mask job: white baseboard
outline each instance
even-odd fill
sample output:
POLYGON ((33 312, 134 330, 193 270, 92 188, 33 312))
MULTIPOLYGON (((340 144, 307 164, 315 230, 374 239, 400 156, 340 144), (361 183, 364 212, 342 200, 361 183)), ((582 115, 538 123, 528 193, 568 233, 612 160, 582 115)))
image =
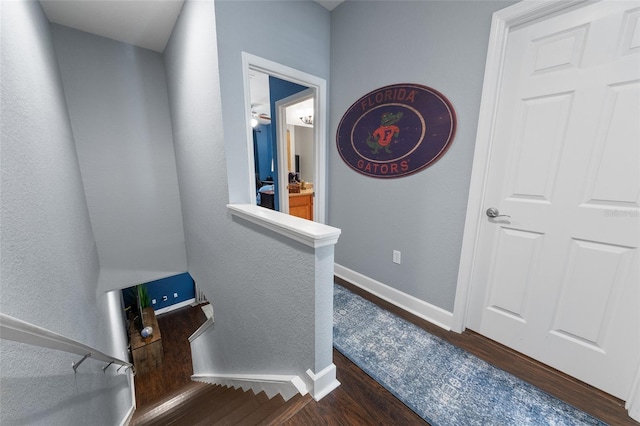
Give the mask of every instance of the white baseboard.
POLYGON ((450 332, 454 314, 450 312, 410 295, 389 286, 336 263, 334 269, 334 274, 338 277, 367 291, 372 294, 395 305, 400 308, 408 312, 432 323, 450 332))
POLYGON ((333 363, 318 373, 317 374, 313 373, 310 369, 306 372, 313 382, 313 390, 311 394, 315 401, 319 401, 339 386, 340 386, 340 382, 336 378, 336 367, 333 363))
POLYGON ((132 405, 131 407, 120 423, 118 423, 118 426, 128 426, 130 422, 131 424, 131 419, 133 418, 133 414, 136 410, 136 407, 132 405))
POLYGON ((117 424, 120 426, 128 426, 130 423, 132 419, 133 415, 135 411, 135 406, 132 406, 127 413, 123 419, 120 423, 117 424))
POLYGON ((128 369, 126 375, 127 373, 127 378, 131 395, 131 406, 127 413, 123 419, 118 425, 121 426, 128 426, 132 419, 137 406, 136 404, 135 389, 135 383, 134 376, 131 369, 128 369))
POLYGON ((633 403, 631 403, 627 402, 626 408, 627 408, 629 416, 636 421, 640 422, 640 402, 638 401, 633 401, 633 403))
POLYGON ((189 342, 192 342, 198 337, 202 334, 210 327, 214 324, 214 319, 212 316, 211 318, 207 318, 207 319, 193 334, 188 338, 189 342))
POLYGON ((639 363, 634 381, 632 385, 631 390, 625 404, 629 416, 636 421, 640 422, 640 363, 639 363))
POLYGON ((125 416, 119 424, 118 422, 118 426, 128 426, 133 418, 134 413, 136 409, 135 388, 135 384, 134 377, 130 368, 127 373, 127 379, 129 384, 129 388, 131 393, 131 406, 125 416))
POLYGON ((190 306, 195 302, 195 298, 191 298, 182 302, 176 303, 176 304, 164 307, 157 310, 154 309, 156 315, 158 315, 173 311, 181 308, 186 306, 190 306))
POLYGON ((264 391, 269 398, 279 394, 285 399, 285 401, 298 394, 304 395, 308 393, 307 387, 301 379, 297 376, 270 375, 248 374, 195 374, 191 376, 191 380, 212 384, 236 388, 241 388, 245 391, 250 389, 256 394, 264 391))

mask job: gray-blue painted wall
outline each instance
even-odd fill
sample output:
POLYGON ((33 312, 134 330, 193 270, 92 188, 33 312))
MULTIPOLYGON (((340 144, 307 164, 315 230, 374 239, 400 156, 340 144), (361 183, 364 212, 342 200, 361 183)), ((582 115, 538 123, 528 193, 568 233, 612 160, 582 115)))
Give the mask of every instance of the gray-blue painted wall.
MULTIPOLYGON (((327 79, 331 74, 329 148, 329 223, 343 229, 335 260, 342 265, 450 311, 453 304, 491 13, 512 3, 508 2, 346 2, 330 14, 314 2, 246 2, 216 1, 219 67, 199 56, 201 68, 189 70, 197 75, 211 65, 211 77, 219 70, 222 87, 197 85, 186 90, 176 90, 192 75, 178 65, 183 57, 178 53, 167 67, 174 85, 172 103, 181 116, 173 116, 178 162, 183 164, 180 179, 185 231, 189 236, 189 262, 196 275, 211 282, 211 291, 227 300, 248 299, 257 293, 269 303, 249 303, 245 311, 221 315, 249 329, 253 320, 258 326, 246 341, 247 359, 226 359, 223 353, 211 353, 230 368, 252 360, 250 353, 257 345, 285 348, 288 336, 264 342, 260 339, 269 324, 257 320, 283 304, 294 303, 289 299, 314 261, 313 256, 247 224, 229 220, 224 205, 228 194, 232 202, 248 202, 247 151, 240 54, 242 50, 327 79), (446 94, 458 113, 458 133, 451 149, 436 165, 411 177, 382 182, 359 175, 342 163, 334 147, 336 127, 344 111, 363 94, 382 85, 406 82, 425 84, 446 94), (255 270, 231 267, 243 255, 252 260, 267 260, 265 253, 272 253, 276 251, 295 257, 295 269, 276 261, 271 273, 292 278, 278 292, 264 292, 255 280, 255 270), (209 98, 189 96, 188 90, 210 90, 222 99, 222 109, 209 98), (402 266, 391 263, 392 249, 402 250, 402 266), (201 176, 209 177, 214 186, 201 187, 201 176), (195 127, 189 117, 198 117, 195 127), (228 164, 229 190, 226 185, 228 164)), ((97 255, 84 200, 66 112, 45 19, 36 2, 2 4, 3 105, 2 140, 2 312, 15 314, 40 324, 52 320, 54 330, 85 338, 104 322, 89 311, 73 316, 25 309, 32 286, 50 286, 54 291, 64 289, 85 301, 94 297, 98 270, 97 255), (29 117, 45 120, 40 127, 22 126, 19 120, 7 128, 7 96, 23 96, 29 117), (24 58, 28 66, 7 72, 6 52, 30 51, 24 58), (20 252, 4 250, 14 243, 39 261, 36 268, 18 268, 20 252), (30 26, 8 25, 17 22, 15 13, 27 13, 30 26), (47 90, 33 91, 27 81, 47 90), (52 100, 43 96, 53 91, 52 100), (75 219, 69 223, 69 211, 75 219)), ((2 416, 54 412, 61 402, 53 399, 33 399, 41 408, 25 405, 7 412, 3 409, 6 402, 16 407, 30 392, 24 387, 3 404, 2 416)), ((114 405, 95 408, 107 411, 103 419, 119 419, 127 393, 120 383, 111 383, 103 390, 88 376, 81 386, 114 396, 114 405)), ((60 411, 62 417, 75 421, 94 407, 89 404, 60 411)), ((315 307, 303 304, 289 314, 292 321, 304 321, 315 307)), ((2 341, 3 364, 22 349, 2 341)), ((295 360, 309 361, 314 355, 304 351, 294 354, 295 360)), ((30 368, 27 362, 24 369, 13 369, 11 374, 20 379, 30 368)), ((44 354, 62 369, 66 359, 44 354)), ((190 39, 202 49, 212 38, 190 39)), ((218 330, 222 338, 232 336, 233 328, 218 330)), ((327 362, 316 357, 316 368, 327 362)), ((48 383, 31 381, 44 389, 48 383)), ((40 370, 30 369, 41 381, 40 370)))
POLYGON ((249 203, 249 174, 247 169, 248 159, 241 51, 243 51, 316 76, 329 81, 330 17, 329 12, 317 3, 312 1, 241 1, 215 0, 219 64, 226 151, 229 181, 229 198, 232 203, 249 203))
POLYGON ((346 1, 331 13, 331 64, 328 223, 344 230, 335 253, 336 263, 449 311, 453 308, 484 70, 492 13, 512 4, 506 1, 346 1), (457 133, 451 149, 434 165, 410 177, 388 180, 374 179, 358 174, 344 164, 335 147, 335 134, 341 117, 351 104, 370 91, 394 83, 415 83, 429 86, 443 93, 453 103, 458 119, 457 133), (400 266, 391 262, 393 249, 403 252, 400 266))
MULTIPOLYGON (((84 192, 60 75, 48 22, 38 1, 2 2, 0 46, 2 62, 1 97, 1 202, 2 232, 0 236, 0 308, 1 312, 79 341, 122 359, 126 358, 126 338, 119 296, 98 291, 99 261, 84 192)), ((92 424, 109 426, 122 422, 132 405, 127 375, 115 373, 115 369, 102 373, 103 363, 88 358, 75 374, 70 365, 81 357, 63 352, 0 339, 0 379, 2 396, 0 400, 0 425, 61 425, 92 424)))
MULTIPOLYGON (((246 131, 239 139, 227 135, 227 122, 223 120, 224 83, 217 73, 224 68, 216 47, 216 33, 218 2, 187 0, 165 51, 165 61, 189 267, 189 271, 214 307, 216 323, 192 343, 194 373, 223 373, 299 375, 305 381, 307 368, 319 372, 332 363, 331 317, 333 253, 332 246, 315 250, 246 221, 231 216, 227 210, 227 175, 230 180, 238 173, 225 163, 225 151, 239 144, 246 150, 246 131), (319 280, 326 284, 320 288, 316 285, 319 280)), ((242 86, 230 95, 242 100, 242 86)), ((248 176, 248 163, 245 158, 241 172, 248 176)), ((245 114, 241 108, 242 122, 245 114)))
POLYGON ((162 54, 52 23, 51 28, 67 106, 69 114, 93 231, 95 236, 100 264, 100 289, 105 290, 119 289, 185 272, 187 268, 186 254, 165 74, 162 54))

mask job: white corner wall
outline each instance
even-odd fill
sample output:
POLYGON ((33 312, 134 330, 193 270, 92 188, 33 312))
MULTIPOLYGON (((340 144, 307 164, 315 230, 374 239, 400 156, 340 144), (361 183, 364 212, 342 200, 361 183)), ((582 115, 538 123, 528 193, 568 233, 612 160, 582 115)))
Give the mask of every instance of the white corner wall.
MULTIPOLYGON (((308 380, 307 369, 316 373, 331 365, 332 353, 331 331, 333 251, 329 254, 291 240, 227 212, 228 192, 225 144, 218 62, 217 38, 214 1, 186 1, 165 53, 165 58, 184 222, 189 271, 215 308, 215 323, 191 344, 195 374, 260 374, 295 375, 308 380), (321 295, 316 290, 316 279, 326 280, 321 295), (316 319, 321 319, 326 329, 317 330, 316 319), (316 276, 316 267, 323 270, 316 276)), ((227 139, 226 145, 246 145, 244 140, 227 139)))
POLYGON ((317 2, 307 1, 269 0, 271 1, 216 1, 216 26, 219 39, 218 51, 224 124, 226 141, 225 145, 229 177, 229 195, 231 203, 249 203, 249 180, 252 175, 248 170, 248 151, 244 97, 242 61, 241 56, 243 51, 323 79, 330 85, 330 12, 317 2))
MULTIPOLYGON (((0 242, 0 312, 40 326, 120 357, 125 330, 111 320, 111 303, 107 306, 103 296, 96 297, 99 268, 98 256, 92 231, 70 124, 48 22, 38 1, 1 2, 0 46, 1 50, 0 191, 1 227, 0 242)), ((101 372, 102 364, 88 359, 74 375, 71 363, 78 360, 76 356, 0 339, 0 376, 2 391, 0 402, 0 424, 59 425, 86 424, 114 425, 125 418, 132 405, 127 375, 101 372)))
POLYGON ((79 160, 81 172, 100 263, 100 290, 117 289, 185 272, 187 268, 183 227, 163 58, 162 54, 58 25, 52 24, 52 33, 79 160))
MULTIPOLYGON (((313 138, 313 128, 301 126, 294 126, 295 138, 295 154, 299 155, 300 177, 304 181, 313 183, 313 173, 315 161, 314 159, 313 138)), ((331 144, 332 139, 328 140, 331 144)))
POLYGON ((331 16, 331 52, 330 133, 329 160, 328 223, 345 231, 335 254, 337 263, 371 280, 387 285, 407 296, 412 297, 449 312, 453 311, 480 101, 492 13, 513 3, 505 0, 491 1, 346 1, 333 10, 331 16), (392 179, 376 179, 359 174, 345 164, 337 152, 335 135, 342 116, 353 103, 368 92, 388 84, 411 83, 426 85, 440 91, 451 101, 457 115, 457 130, 452 146, 442 158, 428 168, 407 177, 392 179), (402 265, 392 263, 392 250, 402 251, 402 265))

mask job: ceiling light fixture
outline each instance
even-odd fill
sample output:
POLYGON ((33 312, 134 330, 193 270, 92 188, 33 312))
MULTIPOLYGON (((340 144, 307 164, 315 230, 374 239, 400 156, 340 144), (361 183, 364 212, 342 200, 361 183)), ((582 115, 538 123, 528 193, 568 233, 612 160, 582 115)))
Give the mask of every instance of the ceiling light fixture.
POLYGON ((300 117, 300 120, 305 124, 309 125, 313 125, 313 116, 311 115, 307 116, 300 117))

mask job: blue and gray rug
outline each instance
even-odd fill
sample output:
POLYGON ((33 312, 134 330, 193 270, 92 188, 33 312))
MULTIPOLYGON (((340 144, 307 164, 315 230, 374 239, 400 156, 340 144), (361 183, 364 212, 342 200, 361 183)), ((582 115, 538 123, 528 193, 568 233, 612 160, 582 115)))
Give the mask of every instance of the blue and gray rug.
POLYGON ((537 388, 404 320, 336 284, 334 303, 334 346, 342 353, 433 426, 467 425, 605 425, 597 419, 551 396, 537 388))

